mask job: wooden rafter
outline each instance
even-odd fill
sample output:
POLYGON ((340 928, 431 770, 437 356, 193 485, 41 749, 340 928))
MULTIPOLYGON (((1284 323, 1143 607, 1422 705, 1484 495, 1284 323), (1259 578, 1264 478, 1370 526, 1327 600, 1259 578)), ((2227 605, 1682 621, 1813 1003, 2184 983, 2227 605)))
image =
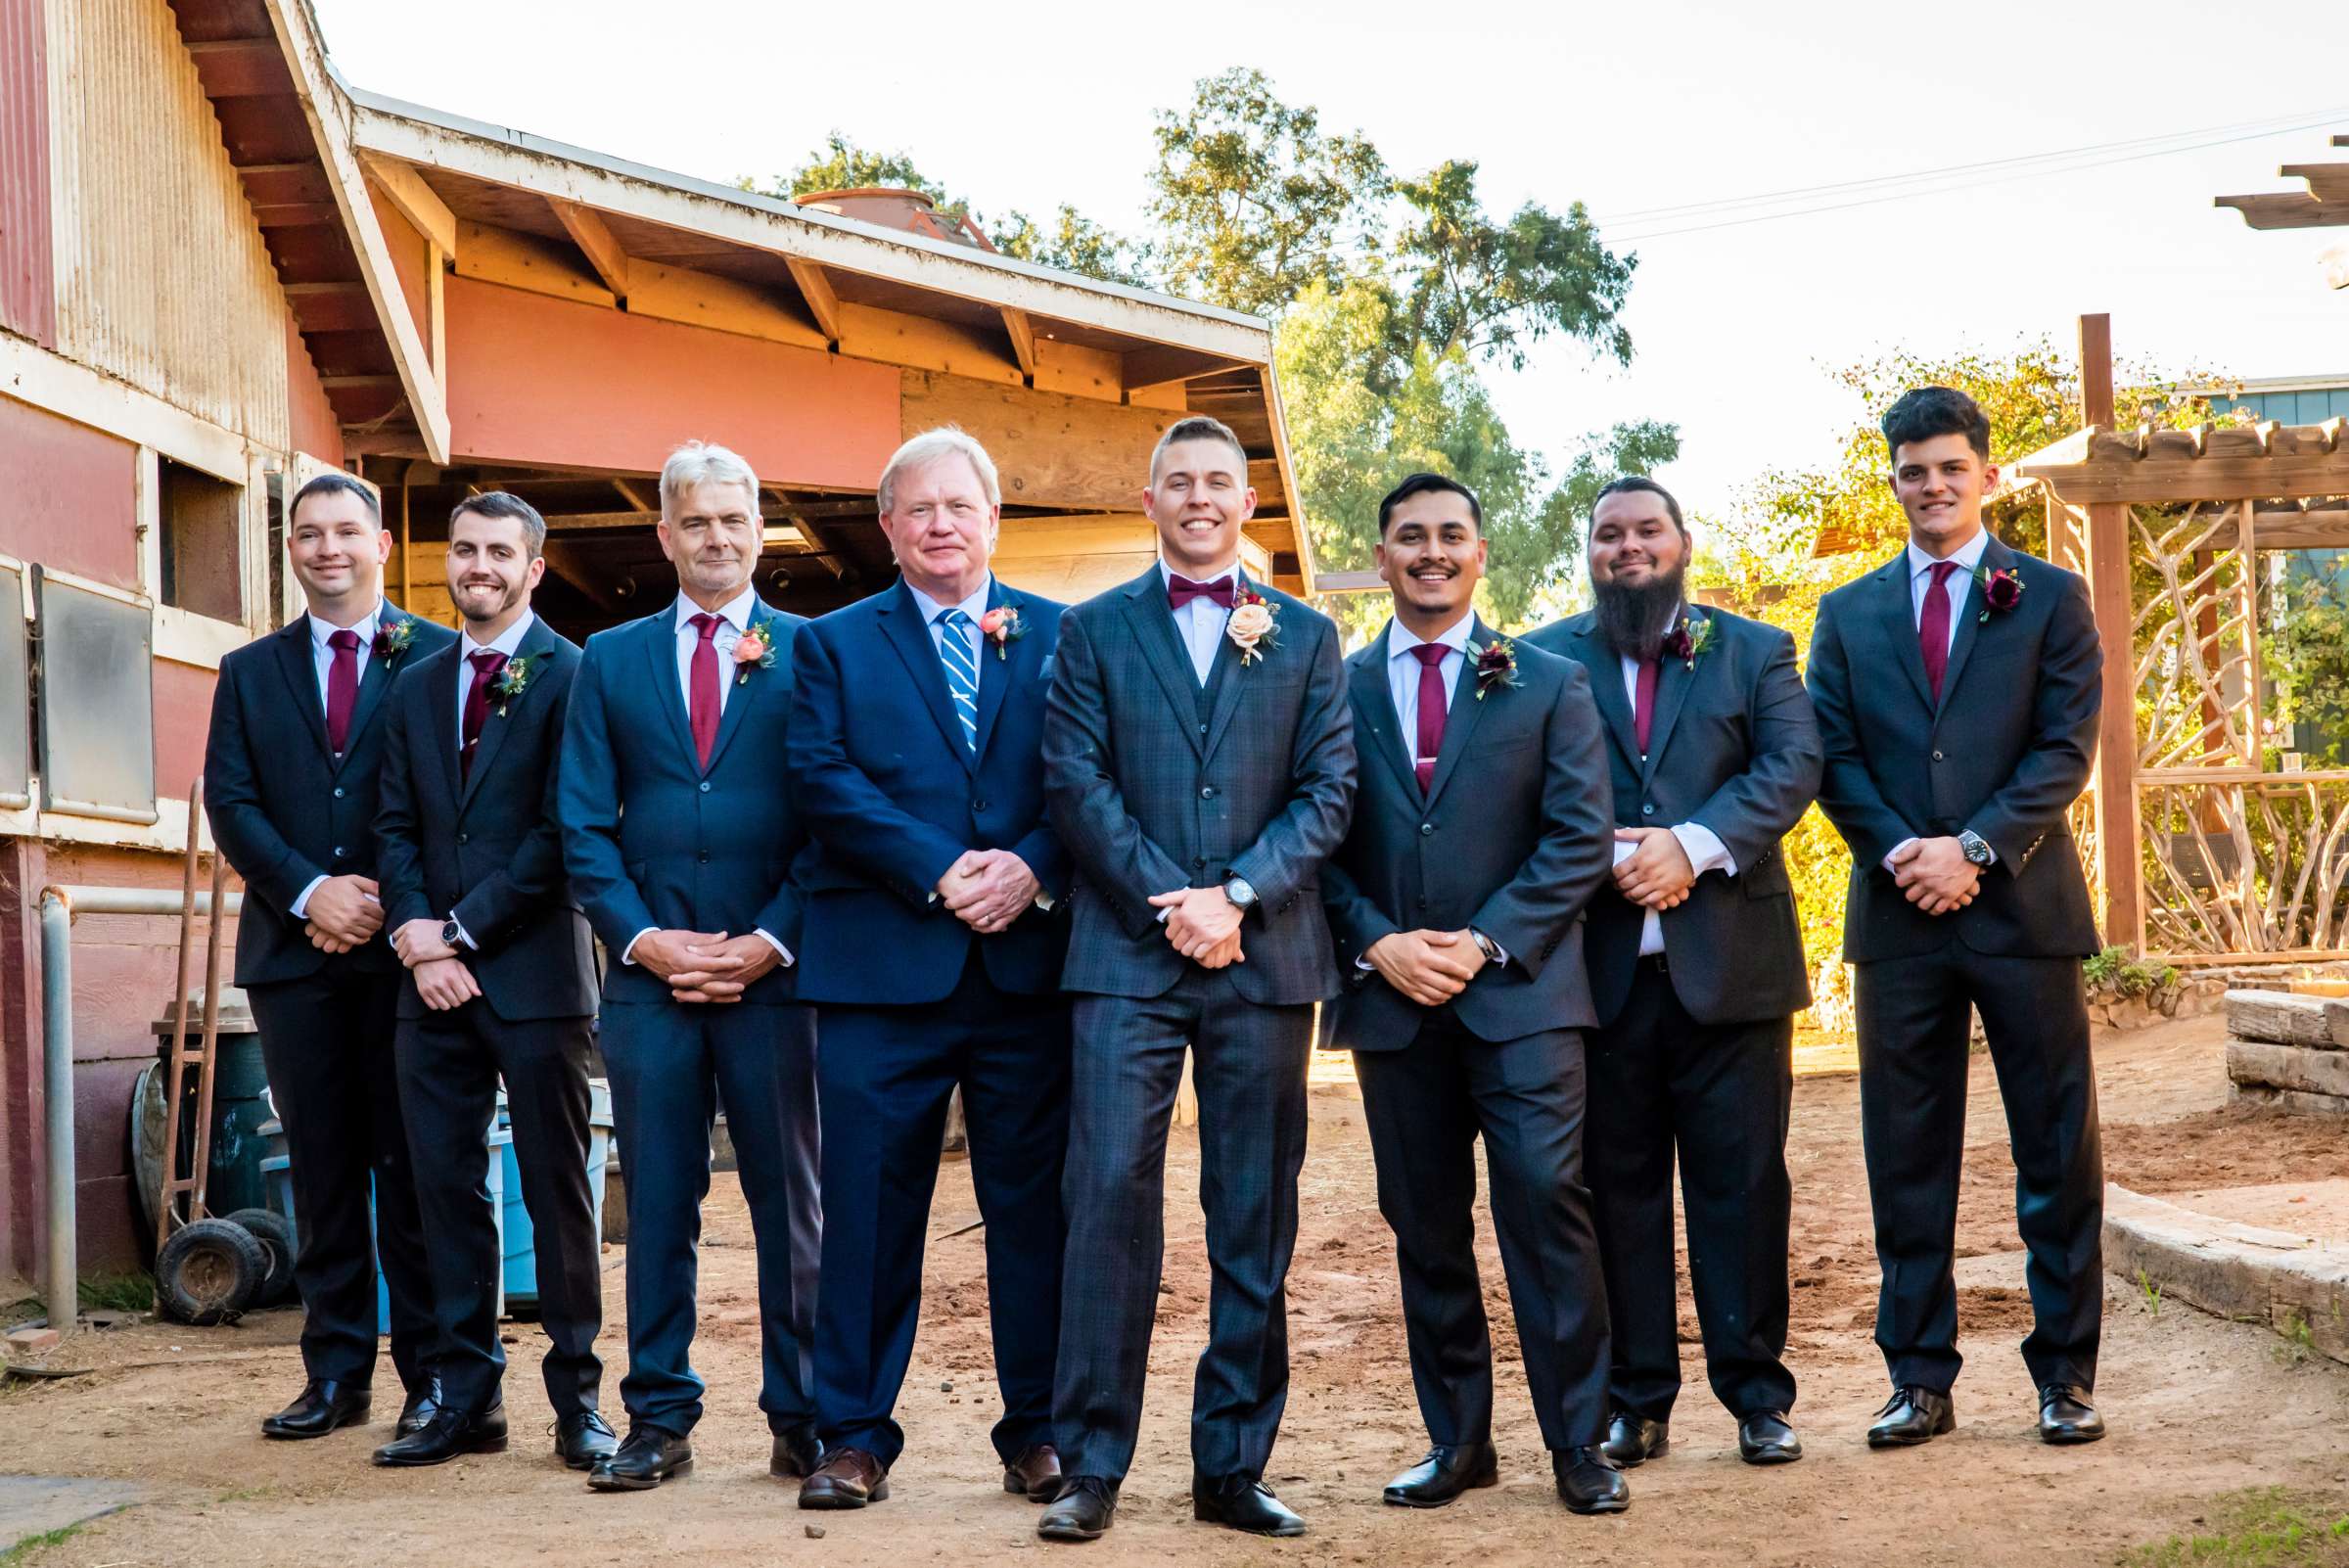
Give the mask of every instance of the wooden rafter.
POLYGON ((788 257, 787 266, 806 302, 810 315, 830 346, 837 348, 842 337, 840 301, 821 265, 797 257, 788 257))
POLYGON ((366 174, 398 212, 443 255, 454 255, 457 248, 457 227, 455 215, 413 166, 393 159, 362 154, 361 162, 366 174))
POLYGON ((601 281, 618 300, 624 301, 629 294, 631 260, 600 216, 590 209, 571 201, 549 196, 546 203, 601 281))
POLYGON ((1026 311, 1004 305, 1000 311, 1013 350, 1014 356, 1024 376, 1033 380, 1036 373, 1036 352, 1035 332, 1026 311))

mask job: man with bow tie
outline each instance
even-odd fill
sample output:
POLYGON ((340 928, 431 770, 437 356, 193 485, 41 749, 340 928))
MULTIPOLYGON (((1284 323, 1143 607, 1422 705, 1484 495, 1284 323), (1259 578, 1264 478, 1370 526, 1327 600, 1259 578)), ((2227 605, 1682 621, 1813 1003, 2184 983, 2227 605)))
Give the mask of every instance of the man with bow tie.
POLYGON ((301 1337, 306 1385, 293 1404, 261 1423, 269 1438, 311 1439, 368 1419, 378 1342, 377 1255, 389 1292, 392 1360, 405 1391, 398 1435, 420 1429, 436 1412, 430 1283, 394 1074, 393 1030, 402 972, 384 932, 374 829, 383 761, 386 697, 400 671, 454 643, 454 634, 386 602, 381 577, 391 545, 374 493, 350 476, 328 472, 301 485, 288 507, 287 555, 308 612, 221 661, 204 768, 206 807, 215 842, 246 884, 234 981, 250 994, 275 1108, 285 1129, 300 1247, 294 1267, 306 1316, 301 1337))

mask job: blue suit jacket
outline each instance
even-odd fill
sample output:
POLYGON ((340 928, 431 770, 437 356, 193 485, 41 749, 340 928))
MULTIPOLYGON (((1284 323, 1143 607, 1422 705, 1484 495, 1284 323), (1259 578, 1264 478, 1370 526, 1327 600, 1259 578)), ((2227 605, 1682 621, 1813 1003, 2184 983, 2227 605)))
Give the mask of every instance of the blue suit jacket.
MULTIPOLYGON (((721 670, 730 687, 709 768, 697 761, 677 670, 671 600, 658 614, 590 636, 573 685, 561 757, 558 800, 566 865, 573 890, 610 954, 604 992, 610 1001, 668 1001, 668 989, 646 969, 620 962, 626 945, 647 927, 741 935, 763 928, 796 953, 801 938, 801 899, 789 869, 806 837, 788 793, 786 732, 792 698, 792 639, 806 621, 757 602, 750 623, 772 630, 776 654, 772 667, 721 670)), ((782 966, 748 987, 743 1002, 775 1005, 793 1002, 793 970, 782 966)))
POLYGON ((1069 861, 1044 815, 1042 726, 1062 605, 996 582, 991 583, 987 606, 1016 608, 1023 633, 1011 642, 981 646, 976 754, 954 714, 931 632, 903 582, 806 624, 796 639, 791 776, 796 803, 809 836, 796 875, 809 904, 797 987, 802 1001, 852 1004, 933 1003, 952 993, 977 940, 990 978, 1004 992, 1031 995, 1057 992, 1066 945, 1066 916, 1033 908, 1001 933, 983 939, 933 899, 936 883, 967 849, 1008 848, 1028 864, 1059 910, 1065 910, 1069 861))

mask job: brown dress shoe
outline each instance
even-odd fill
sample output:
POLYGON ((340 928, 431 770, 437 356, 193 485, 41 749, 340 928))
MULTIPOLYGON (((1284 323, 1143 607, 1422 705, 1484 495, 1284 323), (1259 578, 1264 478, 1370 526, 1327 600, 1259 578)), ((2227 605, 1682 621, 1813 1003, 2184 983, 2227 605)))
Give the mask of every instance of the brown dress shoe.
POLYGON ((859 1449, 844 1448, 827 1453, 822 1464, 802 1483, 797 1503, 803 1509, 857 1509, 889 1498, 887 1472, 875 1455, 859 1449))
POLYGON ((1047 1442, 1027 1447, 1006 1464, 1004 1476, 1004 1490, 1038 1503, 1052 1502, 1059 1495, 1063 1478, 1057 1449, 1047 1442))

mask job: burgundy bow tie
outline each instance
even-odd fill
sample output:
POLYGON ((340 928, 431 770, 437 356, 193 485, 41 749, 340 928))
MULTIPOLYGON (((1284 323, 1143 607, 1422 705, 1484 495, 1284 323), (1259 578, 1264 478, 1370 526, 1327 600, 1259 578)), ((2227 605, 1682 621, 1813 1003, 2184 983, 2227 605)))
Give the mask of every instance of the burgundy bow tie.
POLYGON ((1235 598, 1236 575, 1227 575, 1212 582, 1201 582, 1170 572, 1168 579, 1168 597, 1171 610, 1178 610, 1193 598, 1206 597, 1227 610, 1233 607, 1235 598))

